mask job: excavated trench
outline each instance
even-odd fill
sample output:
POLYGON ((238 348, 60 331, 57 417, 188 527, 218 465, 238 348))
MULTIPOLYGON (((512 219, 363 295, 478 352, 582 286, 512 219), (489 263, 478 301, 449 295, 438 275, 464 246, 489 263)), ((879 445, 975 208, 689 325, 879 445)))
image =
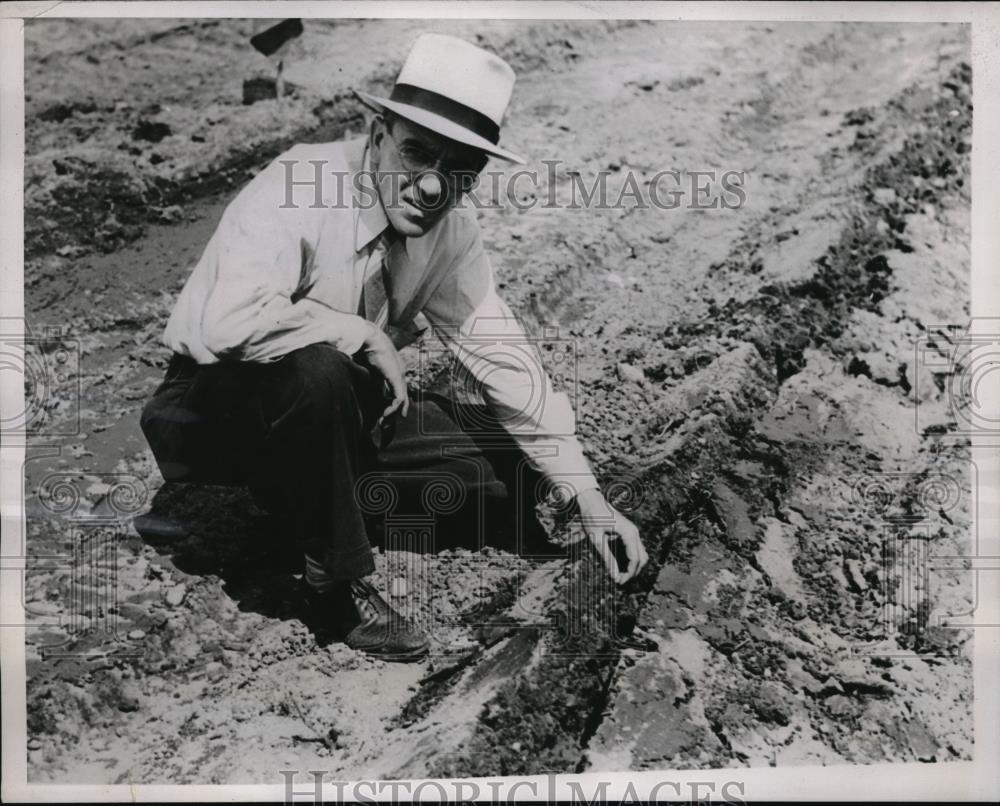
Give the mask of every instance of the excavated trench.
MULTIPOLYGON (((906 216, 919 213, 929 201, 943 207, 968 202, 968 144, 971 132, 971 73, 964 63, 944 82, 941 95, 933 104, 914 110, 910 90, 890 105, 913 119, 903 147, 867 172, 862 186, 865 193, 839 238, 815 263, 815 271, 806 281, 770 284, 748 301, 730 301, 702 321, 670 327, 658 336, 669 350, 692 346, 702 337, 723 335, 745 345, 716 358, 707 368, 695 370, 684 382, 710 391, 699 416, 677 415, 676 405, 669 404, 643 428, 635 443, 651 446, 646 455, 624 461, 613 475, 637 480, 640 504, 626 509, 646 536, 651 561, 644 574, 619 597, 609 592, 591 558, 578 560, 570 600, 586 611, 572 616, 589 629, 555 649, 551 635, 536 631, 513 638, 491 662, 503 666, 505 656, 524 656, 526 641, 543 655, 529 671, 504 684, 483 710, 471 739, 444 760, 427 759, 432 776, 527 774, 589 768, 588 746, 606 716, 616 673, 634 662, 634 651, 618 649, 636 622, 644 624, 644 606, 665 564, 682 567, 710 541, 723 566, 734 563, 755 565, 762 537, 758 519, 779 516, 790 485, 829 459, 819 451, 788 448, 756 428, 778 398, 782 385, 804 368, 807 350, 821 350, 848 362, 848 375, 865 374, 838 343, 856 309, 881 315, 880 303, 893 285, 893 271, 884 253, 907 249, 906 216), (890 202, 885 191, 873 195, 874 188, 893 190, 890 202), (963 114, 953 115, 956 97, 963 114), (913 176, 929 181, 915 186, 913 176)), ((748 636, 743 624, 700 628, 707 643, 728 657, 737 645, 767 653, 767 643, 748 636)), ((732 750, 717 721, 711 726, 720 744, 711 761, 721 764, 747 760, 732 750)), ((420 712, 430 712, 433 700, 448 695, 448 684, 435 679, 420 696, 420 712)), ((753 273, 753 259, 740 248, 724 262, 728 271, 753 273)), ((539 303, 548 312, 559 311, 560 289, 549 289, 539 303)), ((803 606, 774 591, 773 597, 788 614, 803 606)), ((904 396, 909 390, 904 367, 897 385, 904 396)))

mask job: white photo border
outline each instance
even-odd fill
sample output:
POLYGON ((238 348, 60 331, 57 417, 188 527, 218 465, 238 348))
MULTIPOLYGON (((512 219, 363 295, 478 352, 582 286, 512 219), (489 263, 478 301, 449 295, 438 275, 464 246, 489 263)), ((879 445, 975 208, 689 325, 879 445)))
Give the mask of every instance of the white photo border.
MULTIPOLYGON (((972 316, 1000 319, 1000 184, 994 179, 1000 151, 1000 5, 961 3, 573 2, 285 2, 8 2, 0 6, 0 200, 1 317, 23 318, 24 18, 79 17, 324 17, 568 19, 634 18, 639 19, 746 21, 886 21, 971 23, 974 115, 972 167, 972 316)), ((936 764, 883 764, 772 769, 750 768, 544 776, 506 779, 496 795, 570 797, 567 781, 577 781, 587 793, 601 781, 610 780, 607 797, 623 797, 629 782, 640 797, 662 782, 673 782, 689 793, 693 782, 714 782, 716 794, 725 782, 740 781, 744 789, 732 791, 744 800, 832 799, 851 800, 915 799, 965 801, 1000 799, 1000 702, 995 681, 1000 680, 1000 612, 997 595, 1000 572, 982 573, 979 590, 989 598, 979 603, 974 650, 975 730, 974 761, 936 764)), ((276 772, 274 785, 246 786, 178 785, 33 785, 26 781, 24 627, 5 626, 0 629, 0 681, 2 685, 2 800, 40 802, 283 800, 285 792, 276 772)), ((19 591, 24 565, 7 564, 23 534, 22 469, 25 445, 6 441, 0 449, 3 562, 0 566, 0 624, 20 624, 23 614, 19 591)), ((972 458, 980 472, 977 525, 983 554, 1000 559, 1000 456, 995 448, 973 445, 972 458)), ((4 376, 0 404, 7 411, 23 410, 23 385, 4 376)), ((329 786, 323 798, 333 800, 337 791, 329 786)))

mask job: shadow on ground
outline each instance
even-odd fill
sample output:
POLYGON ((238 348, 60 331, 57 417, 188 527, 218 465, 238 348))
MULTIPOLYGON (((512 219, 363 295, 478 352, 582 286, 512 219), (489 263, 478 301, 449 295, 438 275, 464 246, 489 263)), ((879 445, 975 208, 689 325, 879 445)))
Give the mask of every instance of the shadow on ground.
MULTIPOLYGON (((309 603, 303 578, 303 555, 293 536, 284 531, 280 517, 259 507, 247 488, 198 484, 165 483, 156 494, 147 513, 136 518, 134 524, 142 539, 181 571, 195 576, 216 575, 221 579, 224 589, 242 611, 255 612, 270 618, 300 620, 314 633, 320 646, 335 641, 335 635, 309 603)), ((432 547, 419 542, 407 546, 419 553, 464 549, 474 551, 486 547, 538 559, 565 556, 565 547, 553 543, 535 517, 528 518, 522 528, 516 528, 512 511, 507 511, 504 518, 495 518, 485 535, 462 520, 439 524, 432 547)), ((371 518, 367 527, 374 551, 386 551, 386 522, 371 518)))

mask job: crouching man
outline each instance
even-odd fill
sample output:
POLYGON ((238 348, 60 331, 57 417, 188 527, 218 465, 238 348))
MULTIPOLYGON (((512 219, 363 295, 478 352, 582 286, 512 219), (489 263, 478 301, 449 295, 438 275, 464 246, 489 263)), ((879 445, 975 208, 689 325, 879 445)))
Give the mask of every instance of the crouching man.
POLYGON ((501 502, 508 510, 522 509, 508 478, 494 467, 487 447, 499 433, 511 440, 529 465, 548 482, 572 491, 589 538, 616 582, 631 579, 648 560, 635 526, 606 502, 573 434, 573 413, 565 395, 555 393, 539 362, 524 362, 525 334, 505 303, 499 298, 474 214, 455 206, 491 158, 524 162, 499 145, 499 127, 514 88, 514 71, 497 56, 456 38, 429 34, 417 39, 388 98, 365 96, 378 112, 365 139, 294 147, 254 178, 230 205, 180 295, 164 335, 172 354, 165 379, 143 411, 142 428, 166 480, 248 484, 256 497, 280 518, 286 539, 304 553, 305 578, 315 605, 340 629, 348 646, 391 659, 410 660, 428 651, 428 636, 393 610, 363 578, 375 569, 359 484, 374 470, 403 496, 414 482, 441 477, 458 480, 472 490, 469 500, 501 502), (453 400, 418 392, 411 401, 397 349, 419 336, 418 322, 428 322, 482 396, 483 417, 459 417, 453 400), (620 569, 611 543, 622 542, 628 568, 620 569), (473 337, 484 324, 491 338, 473 337), (303 180, 323 174, 320 185, 303 180))

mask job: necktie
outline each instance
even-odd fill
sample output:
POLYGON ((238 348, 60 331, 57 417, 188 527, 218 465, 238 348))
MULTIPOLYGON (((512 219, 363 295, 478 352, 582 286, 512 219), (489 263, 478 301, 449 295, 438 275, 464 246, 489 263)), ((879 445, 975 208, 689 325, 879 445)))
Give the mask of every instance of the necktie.
POLYGON ((379 328, 384 328, 388 318, 387 303, 387 283, 386 246, 384 235, 377 240, 376 244, 367 261, 361 301, 362 313, 367 320, 377 324, 379 328))

